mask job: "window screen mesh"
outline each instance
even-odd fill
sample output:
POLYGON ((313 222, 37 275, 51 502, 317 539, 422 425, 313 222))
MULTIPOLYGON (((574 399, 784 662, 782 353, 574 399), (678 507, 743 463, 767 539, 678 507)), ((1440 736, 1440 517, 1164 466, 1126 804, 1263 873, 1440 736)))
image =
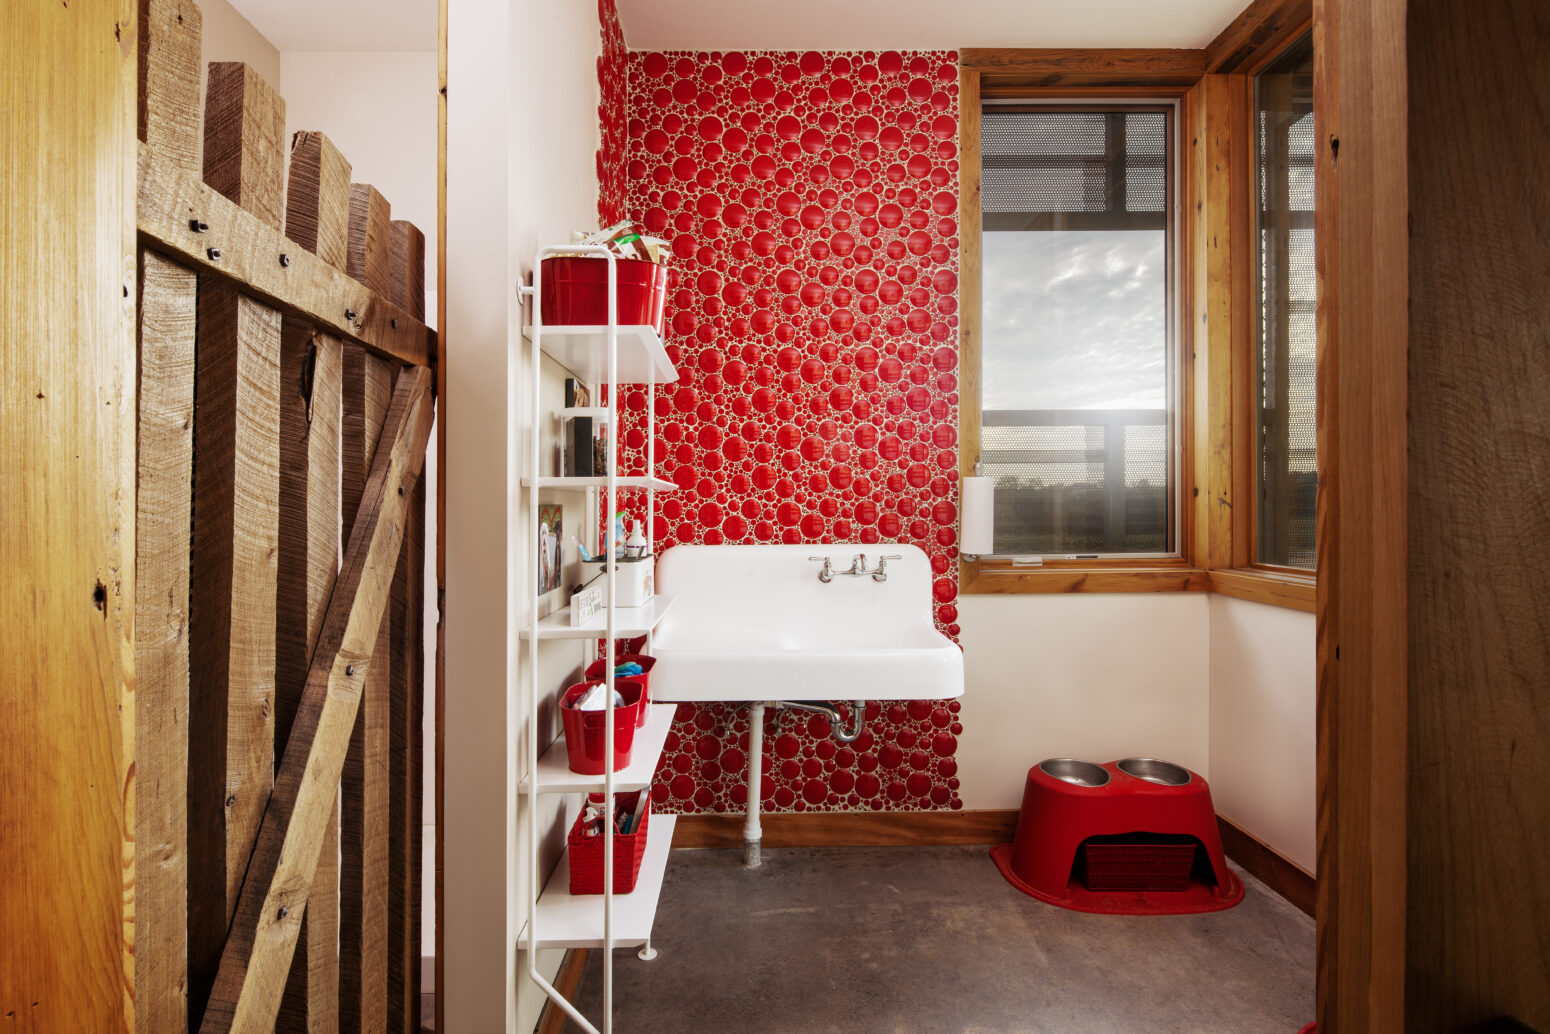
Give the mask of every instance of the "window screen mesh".
POLYGON ((1059 228, 1162 228, 1166 225, 1168 117, 1165 112, 1039 112, 988 110, 982 115, 982 204, 986 229, 1059 228))
POLYGON ((1259 350, 1257 406, 1258 471, 1259 490, 1256 527, 1257 559, 1263 563, 1312 569, 1315 560, 1316 444, 1316 290, 1313 223, 1314 175, 1311 38, 1304 38, 1256 78, 1258 186, 1258 316, 1259 350))

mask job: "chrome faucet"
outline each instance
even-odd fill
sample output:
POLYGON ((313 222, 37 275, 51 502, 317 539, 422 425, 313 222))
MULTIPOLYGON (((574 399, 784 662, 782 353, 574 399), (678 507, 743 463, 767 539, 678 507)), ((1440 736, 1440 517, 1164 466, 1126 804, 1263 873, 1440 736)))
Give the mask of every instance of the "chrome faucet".
POLYGON ((848 570, 834 571, 831 557, 812 556, 807 559, 813 562, 822 562, 823 566, 818 576, 819 580, 824 583, 830 583, 836 575, 859 577, 870 575, 874 581, 881 583, 887 580, 886 568, 888 560, 902 560, 902 555, 889 555, 878 558, 878 566, 874 569, 869 569, 865 553, 853 556, 852 564, 848 570))
POLYGON ((879 558, 877 569, 872 574, 873 580, 880 583, 887 580, 886 568, 888 560, 897 560, 902 559, 902 555, 887 555, 879 558))
POLYGON ((808 557, 808 561, 822 561, 823 566, 818 576, 820 582, 827 583, 832 581, 834 574, 832 567, 832 558, 828 557, 815 557, 808 557))
POLYGON ((845 573, 852 576, 858 576, 868 573, 866 554, 859 554, 853 558, 851 568, 845 573))

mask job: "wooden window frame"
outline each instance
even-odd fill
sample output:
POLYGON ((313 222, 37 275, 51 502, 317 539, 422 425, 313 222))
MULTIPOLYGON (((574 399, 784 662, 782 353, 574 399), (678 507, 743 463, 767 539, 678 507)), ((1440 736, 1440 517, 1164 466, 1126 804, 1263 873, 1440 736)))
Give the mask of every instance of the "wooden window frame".
POLYGON ((1313 573, 1253 562, 1253 373, 1258 345, 1252 330, 1253 76, 1311 27, 1311 0, 1256 0, 1202 50, 964 49, 960 54, 960 476, 971 476, 980 455, 982 363, 981 295, 980 118, 985 99, 1078 100, 1121 103, 1151 100, 1177 103, 1178 195, 1176 302, 1179 308, 1176 483, 1180 494, 1176 557, 1120 557, 1078 561, 1044 559, 1040 566, 1020 566, 1008 557, 959 558, 960 594, 1213 592, 1312 613, 1316 597, 1313 573), (1235 516, 1234 501, 1249 500, 1247 510, 1235 516))

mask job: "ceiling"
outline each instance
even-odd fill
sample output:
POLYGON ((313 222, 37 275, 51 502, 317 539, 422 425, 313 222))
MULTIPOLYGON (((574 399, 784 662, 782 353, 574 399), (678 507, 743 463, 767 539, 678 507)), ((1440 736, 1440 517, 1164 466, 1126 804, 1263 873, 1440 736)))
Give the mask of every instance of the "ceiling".
POLYGON ((866 0, 617 0, 627 45, 636 50, 863 49, 950 49, 966 47, 1137 47, 1202 48, 1246 6, 1243 0, 866 0))
POLYGON ((438 0, 231 0, 232 5, 280 52, 314 51, 434 51, 438 49, 438 0))

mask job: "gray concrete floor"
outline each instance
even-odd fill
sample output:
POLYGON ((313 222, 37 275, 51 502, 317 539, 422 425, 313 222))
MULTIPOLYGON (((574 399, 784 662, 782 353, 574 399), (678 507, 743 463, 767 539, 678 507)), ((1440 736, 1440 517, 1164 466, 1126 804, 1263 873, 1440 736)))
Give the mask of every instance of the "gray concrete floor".
MULTIPOLYGON (((982 847, 766 850, 761 870, 743 868, 740 851, 675 851, 671 856, 655 926, 656 960, 643 963, 631 948, 615 950, 614 1030, 622 1034, 815 1034, 826 1031, 853 1034, 1153 1034, 1295 1034, 1314 1011, 1314 923, 1246 873, 1246 900, 1224 913, 1178 917, 1109 917, 1072 912, 1031 899, 1007 885, 982 847)), ((601 1013, 601 952, 593 952, 575 1003, 595 1022, 601 1013)))

